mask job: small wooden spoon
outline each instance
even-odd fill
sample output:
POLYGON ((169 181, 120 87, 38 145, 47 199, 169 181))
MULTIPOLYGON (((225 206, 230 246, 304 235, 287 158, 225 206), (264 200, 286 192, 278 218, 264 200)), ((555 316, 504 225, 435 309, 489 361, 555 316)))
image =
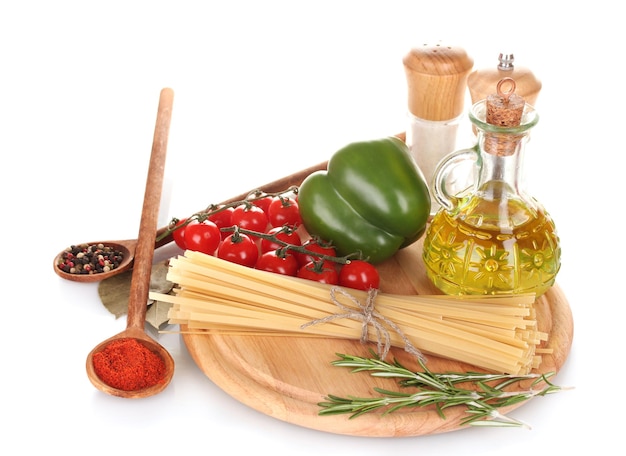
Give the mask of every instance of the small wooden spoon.
POLYGON ((153 257, 156 235, 158 214, 162 190, 166 154, 173 99, 173 90, 166 88, 161 91, 144 199, 136 248, 134 252, 135 257, 131 280, 131 287, 128 307, 127 326, 125 330, 97 345, 87 356, 86 366, 88 378, 96 388, 111 395, 128 398, 143 398, 159 393, 169 385, 174 372, 174 361, 166 349, 145 334, 145 322, 153 257), (93 355, 101 351, 111 342, 126 338, 133 338, 161 357, 165 364, 165 373, 163 379, 156 384, 145 389, 130 391, 114 388, 107 384, 96 374, 93 362, 93 355))
MULTIPOLYGON (((85 243, 89 245, 103 244, 121 252, 124 258, 119 266, 107 272, 88 274, 74 274, 65 272, 57 266, 62 260, 63 251, 54 258, 53 267, 57 275, 67 280, 79 282, 97 282, 129 270, 133 265, 134 258, 137 245, 137 239, 133 240, 100 241, 85 243)), ((284 190, 294 185, 298 185, 306 176, 316 171, 325 170, 327 167, 327 161, 325 161, 309 167, 289 176, 261 185, 258 189, 265 192, 276 192, 284 190)), ((153 246, 155 249, 166 245, 173 241, 173 237, 171 233, 159 238, 168 231, 168 227, 162 227, 156 233, 156 239, 160 239, 153 246)), ((222 202, 225 204, 245 199, 248 193, 245 193, 222 202)))

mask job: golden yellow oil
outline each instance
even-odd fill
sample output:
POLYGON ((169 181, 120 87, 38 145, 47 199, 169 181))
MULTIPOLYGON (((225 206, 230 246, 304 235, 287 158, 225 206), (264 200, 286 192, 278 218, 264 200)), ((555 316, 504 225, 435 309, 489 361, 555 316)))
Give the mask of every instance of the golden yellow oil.
POLYGON ((474 196, 455 214, 441 210, 435 215, 425 235, 423 257, 430 280, 443 292, 450 295, 469 294, 489 294, 494 295, 533 292, 539 297, 553 285, 560 266, 560 245, 554 222, 539 204, 528 205, 519 199, 490 199, 474 196))

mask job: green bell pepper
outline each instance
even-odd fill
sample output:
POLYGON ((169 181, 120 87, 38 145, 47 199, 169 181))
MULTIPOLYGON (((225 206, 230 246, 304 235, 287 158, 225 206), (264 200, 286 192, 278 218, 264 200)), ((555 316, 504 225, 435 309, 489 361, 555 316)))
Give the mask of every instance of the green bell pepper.
POLYGON ((328 163, 327 170, 314 172, 305 178, 299 188, 298 201, 304 226, 310 234, 333 243, 339 255, 343 256, 360 251, 364 258, 374 264, 379 263, 391 257, 400 249, 413 243, 424 234, 431 207, 428 185, 404 142, 394 137, 370 141, 352 143, 333 154, 328 163))

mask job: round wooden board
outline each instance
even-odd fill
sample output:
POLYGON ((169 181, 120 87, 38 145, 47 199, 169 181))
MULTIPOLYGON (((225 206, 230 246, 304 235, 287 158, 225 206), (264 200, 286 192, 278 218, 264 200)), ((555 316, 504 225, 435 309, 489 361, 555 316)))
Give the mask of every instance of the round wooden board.
MULTIPOLYGON (((461 429, 460 421, 466 416, 465 407, 454 407, 446 410, 446 419, 442 419, 434 409, 404 409, 385 415, 376 411, 350 420, 349 415, 319 416, 319 403, 326 395, 375 397, 374 387, 398 390, 397 380, 375 378, 366 373, 351 373, 349 369, 332 366, 331 362, 337 358, 336 353, 369 356, 369 349, 374 347, 350 340, 279 336, 232 336, 208 334, 183 334, 183 339, 196 364, 213 382, 234 398, 260 412, 287 422, 317 430, 346 435, 378 437, 401 437, 441 433, 461 429)), ((567 300, 559 287, 555 285, 535 303, 539 328, 550 336, 544 345, 553 350, 552 354, 544 356, 538 372, 558 372, 569 354, 573 336, 573 319, 567 300)), ((421 260, 421 241, 399 252, 396 256, 379 267, 381 275, 381 291, 403 294, 439 294, 427 278, 421 260)), ((481 370, 475 367, 451 360, 428 356, 428 367, 432 372, 481 370)), ((389 359, 394 356, 407 368, 418 369, 415 360, 402 349, 393 348, 389 359)), ((513 407, 502 411, 508 413, 513 407)))

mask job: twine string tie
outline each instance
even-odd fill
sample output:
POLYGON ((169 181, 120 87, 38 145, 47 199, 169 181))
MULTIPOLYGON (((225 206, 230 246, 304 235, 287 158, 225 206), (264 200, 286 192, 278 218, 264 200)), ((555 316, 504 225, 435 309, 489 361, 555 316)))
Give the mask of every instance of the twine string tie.
POLYGON ((361 343, 366 343, 369 339, 369 327, 370 325, 375 329, 378 355, 381 360, 385 359, 391 347, 391 336, 389 331, 385 325, 391 328, 403 341, 405 350, 424 361, 424 356, 410 341, 403 332, 394 322, 375 310, 375 300, 378 293, 377 289, 372 288, 368 291, 367 298, 364 304, 351 294, 339 287, 332 287, 330 291, 331 301, 344 312, 333 314, 322 318, 316 319, 302 325, 300 329, 304 329, 309 326, 326 323, 334 320, 346 318, 361 321, 361 335, 360 339, 361 343), (343 304, 337 297, 337 292, 350 300, 355 307, 350 307, 343 304))

